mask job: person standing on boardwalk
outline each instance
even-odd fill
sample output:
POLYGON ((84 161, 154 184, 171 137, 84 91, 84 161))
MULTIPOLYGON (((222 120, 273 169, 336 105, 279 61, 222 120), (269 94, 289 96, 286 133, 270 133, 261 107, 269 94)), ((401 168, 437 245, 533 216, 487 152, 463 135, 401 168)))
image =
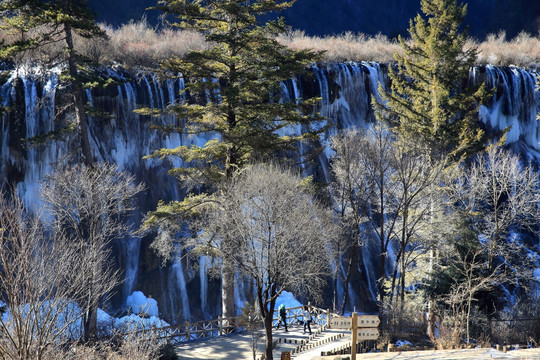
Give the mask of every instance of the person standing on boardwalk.
POLYGON ((311 336, 312 333, 310 325, 312 321, 312 316, 309 310, 307 305, 304 305, 303 310, 304 331, 305 334, 306 330, 306 326, 311 336))
POLYGON ((279 330, 280 325, 283 320, 284 328, 285 326, 285 331, 288 332, 286 318, 286 309, 284 304, 281 304, 279 307, 279 312, 278 323, 276 329, 279 330))

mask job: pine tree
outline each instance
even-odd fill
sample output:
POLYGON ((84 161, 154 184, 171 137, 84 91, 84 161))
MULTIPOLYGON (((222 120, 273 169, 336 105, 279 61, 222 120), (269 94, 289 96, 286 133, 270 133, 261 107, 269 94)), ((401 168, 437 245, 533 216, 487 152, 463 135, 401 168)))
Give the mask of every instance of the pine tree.
MULTIPOLYGON (((282 19, 259 25, 258 19, 271 12, 279 11, 291 6, 294 1, 255 0, 251 1, 223 0, 209 2, 181 0, 160 1, 157 8, 177 17, 180 22, 173 24, 179 27, 197 30, 205 34, 206 40, 211 47, 207 50, 190 52, 183 58, 172 58, 162 64, 164 69, 173 74, 181 73, 189 80, 185 90, 193 97, 203 94, 208 98, 206 103, 185 103, 169 108, 177 117, 186 121, 182 128, 160 128, 165 131, 186 134, 209 134, 214 137, 202 146, 182 146, 172 149, 159 149, 151 157, 178 156, 190 165, 170 170, 185 184, 205 185, 210 190, 250 162, 257 160, 266 160, 277 155, 291 155, 299 141, 310 142, 318 139, 318 134, 324 130, 317 115, 313 115, 312 108, 317 99, 305 99, 285 102, 280 98, 282 82, 300 75, 309 64, 319 59, 319 54, 310 50, 292 51, 275 41, 275 35, 287 30, 282 19), (303 127, 303 133, 283 136, 299 125, 303 127)), ((197 206, 207 202, 208 196, 188 196, 183 202, 161 203, 156 212, 151 213, 146 222, 146 226, 154 226, 165 219, 177 223, 197 212, 197 206)), ((233 281, 225 269, 223 279, 223 316, 235 316, 233 287, 226 284, 233 281)), ((142 112, 151 114, 151 109, 142 112)))
POLYGON ((160 2, 159 9, 176 16, 183 21, 175 26, 197 30, 205 34, 207 43, 214 45, 208 50, 190 52, 183 58, 172 58, 162 64, 165 69, 172 72, 185 74, 189 81, 185 91, 191 94, 206 94, 211 97, 206 104, 182 104, 171 109, 178 117, 187 119, 184 129, 163 129, 192 134, 216 133, 216 138, 201 147, 197 146, 158 150, 153 156, 179 156, 185 160, 198 164, 194 167, 183 167, 173 171, 183 180, 196 178, 200 184, 229 177, 234 171, 253 159, 262 159, 290 148, 299 141, 316 138, 317 132, 309 131, 293 136, 281 136, 279 131, 288 126, 300 124, 308 126, 319 119, 310 112, 313 101, 307 100, 299 105, 295 102, 280 103, 281 82, 292 78, 303 72, 306 66, 318 59, 318 54, 311 51, 290 51, 276 41, 274 35, 286 30, 282 20, 266 23, 265 27, 257 25, 257 18, 272 11, 278 11, 291 6, 292 2, 262 0, 250 1, 226 0, 207 2, 175 0, 160 2))
POLYGON ((483 84, 477 87, 471 85, 468 81, 469 70, 475 63, 477 52, 476 48, 464 49, 467 38, 467 30, 461 31, 461 25, 467 10, 466 5, 457 5, 455 0, 421 0, 421 8, 426 18, 419 15, 411 21, 409 30, 411 41, 406 41, 400 36, 399 40, 404 54, 395 53, 397 65, 389 69, 391 88, 387 92, 380 86, 379 90, 384 104, 375 104, 377 117, 395 126, 401 140, 406 143, 421 143, 432 157, 447 156, 456 161, 463 159, 484 148, 487 140, 487 136, 478 119, 479 106, 485 103, 490 95, 483 84))
MULTIPOLYGON (((467 31, 461 27, 467 11, 466 5, 458 5, 456 0, 421 0, 420 5, 425 18, 418 14, 415 19, 410 21, 409 33, 411 37, 410 42, 398 37, 403 51, 394 55, 397 64, 389 69, 390 88, 387 92, 379 85, 382 103, 373 102, 377 119, 388 123, 394 128, 403 147, 420 147, 433 165, 438 160, 445 160, 452 164, 468 158, 485 148, 489 138, 478 118, 479 107, 487 102, 490 95, 484 84, 475 87, 468 80, 470 68, 474 66, 477 56, 477 49, 473 47, 466 50, 467 31)), ((433 336, 433 320, 428 322, 428 335, 433 336)), ((429 308, 429 318, 433 319, 433 307, 429 308)))
MULTIPOLYGON (((88 109, 85 90, 89 82, 96 84, 96 77, 92 76, 92 71, 88 66, 88 61, 78 53, 74 41, 75 34, 85 38, 103 37, 106 33, 95 24, 95 16, 90 10, 85 0, 52 0, 48 1, 32 0, 8 0, 1 3, 0 10, 4 16, 2 23, 3 28, 18 36, 11 42, 2 44, 0 55, 3 59, 12 60, 24 52, 46 46, 53 43, 63 44, 60 51, 51 53, 40 65, 47 67, 62 65, 65 69, 60 77, 60 82, 68 87, 68 91, 64 92, 68 98, 65 103, 70 105, 74 118, 66 128, 39 135, 31 139, 26 139, 29 143, 33 144, 47 141, 52 138, 63 138, 67 132, 78 130, 80 146, 83 162, 90 167, 96 163, 92 155, 88 132, 88 109)), ((97 313, 99 300, 99 295, 93 295, 89 289, 89 307, 85 309, 84 324, 84 336, 86 340, 97 340, 97 313)))
POLYGON ((37 34, 30 34, 31 31, 42 24, 41 14, 43 7, 40 1, 30 0, 10 0, 0 2, 0 13, 2 17, 0 28, 13 38, 11 41, 6 39, 0 40, 0 57, 3 61, 12 60, 15 56, 35 47, 46 41, 47 35, 45 32, 37 34))
POLYGON ((74 34, 87 38, 104 37, 106 33, 95 23, 95 14, 90 11, 86 0, 56 0, 48 3, 44 16, 46 23, 56 29, 57 29, 56 38, 60 39, 66 44, 64 49, 66 56, 67 68, 62 80, 70 83, 72 90, 72 98, 73 110, 75 117, 75 122, 78 126, 78 130, 83 160, 86 165, 91 165, 95 162, 92 156, 88 134, 88 118, 86 106, 86 97, 84 91, 84 82, 87 75, 79 69, 84 69, 87 61, 77 53, 74 43, 74 34))
POLYGON ((63 44, 58 52, 52 51, 43 59, 30 59, 44 67, 53 67, 59 65, 67 65, 60 79, 61 83, 67 85, 71 90, 66 92, 69 99, 65 102, 71 105, 71 109, 74 115, 74 120, 67 128, 53 131, 26 140, 33 144, 43 142, 52 138, 56 139, 63 138, 68 131, 78 130, 83 161, 90 166, 93 162, 88 135, 88 108, 84 89, 90 84, 106 85, 106 80, 100 79, 93 75, 87 59, 78 53, 74 41, 75 34, 84 38, 92 38, 105 37, 105 32, 95 24, 95 15, 90 11, 86 0, 53 0, 49 1, 29 0, 7 0, 0 3, 0 11, 3 16, 1 28, 7 31, 15 38, 11 41, 3 41, 0 45, 0 58, 10 61, 15 60, 29 51, 45 47, 52 44, 63 44))

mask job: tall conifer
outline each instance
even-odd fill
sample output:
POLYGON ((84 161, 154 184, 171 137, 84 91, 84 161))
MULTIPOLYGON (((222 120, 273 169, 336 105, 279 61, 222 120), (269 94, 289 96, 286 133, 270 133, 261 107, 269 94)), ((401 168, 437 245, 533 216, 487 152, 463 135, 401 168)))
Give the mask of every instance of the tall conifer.
MULTIPOLYGON (((467 31, 461 27, 467 11, 466 5, 458 5, 456 0, 420 0, 421 9, 425 16, 418 15, 410 22, 409 33, 411 38, 408 42, 399 36, 399 41, 403 51, 394 55, 397 64, 389 69, 390 89, 386 91, 379 85, 382 103, 373 102, 377 118, 390 124, 405 148, 410 144, 410 148, 420 149, 433 163, 437 160, 449 160, 454 163, 465 160, 486 147, 488 139, 487 134, 478 118, 479 107, 487 102, 490 95, 484 84, 475 86, 469 82, 469 70, 476 64, 477 48, 466 48, 467 31)), ((428 324, 428 334, 433 338, 433 315, 430 307, 430 320, 428 324)), ((379 266, 379 275, 384 278, 385 264, 382 257, 379 266)), ((383 304, 385 293, 384 287, 379 283, 380 300, 383 304)), ((385 222, 381 219, 381 229, 385 222)))
POLYGON ((384 104, 375 104, 378 118, 395 126, 401 141, 419 143, 434 157, 449 156, 456 161, 467 157, 484 148, 487 140, 486 133, 478 119, 479 106, 485 103, 490 95, 484 85, 474 86, 468 82, 469 71, 476 61, 477 51, 474 47, 466 49, 467 31, 460 28, 467 11, 466 5, 457 5, 455 0, 421 0, 421 8, 425 16, 417 15, 415 19, 410 21, 410 41, 398 38, 404 53, 395 53, 397 65, 389 68, 390 88, 387 92, 380 86, 380 91, 384 104))
POLYGON ((64 49, 66 57, 67 68, 62 79, 70 84, 72 97, 73 110, 79 134, 83 160, 86 165, 92 165, 95 161, 92 156, 88 134, 88 116, 85 108, 86 102, 86 96, 84 93, 84 84, 85 74, 81 74, 80 70, 85 68, 86 61, 77 51, 74 41, 75 34, 85 38, 105 37, 105 33, 102 29, 98 27, 95 21, 95 15, 89 8, 86 0, 56 0, 48 2, 44 16, 46 23, 54 29, 58 29, 56 34, 56 38, 61 39, 65 45, 64 49))
MULTIPOLYGON (((183 28, 194 29, 203 33, 210 48, 202 51, 192 51, 182 58, 173 58, 163 63, 163 68, 172 74, 181 73, 187 80, 186 91, 193 96, 206 94, 207 101, 203 103, 185 103, 169 108, 177 117, 186 121, 183 127, 161 129, 185 134, 205 135, 212 138, 202 146, 193 145, 157 150, 152 157, 178 156, 190 165, 173 169, 171 173, 178 176, 181 181, 207 185, 206 189, 213 189, 223 180, 229 178, 246 164, 255 160, 265 160, 276 155, 290 154, 299 141, 317 140, 320 132, 324 131, 320 117, 313 115, 312 106, 317 99, 300 99, 285 101, 281 98, 282 82, 293 78, 302 73, 308 65, 319 59, 319 54, 310 50, 293 51, 278 43, 275 38, 276 34, 284 32, 287 28, 281 19, 260 25, 258 20, 267 14, 289 8, 295 1, 265 0, 227 0, 207 1, 172 0, 159 2, 157 8, 179 19, 174 25, 183 28), (291 131, 300 125, 304 130, 301 134, 291 131)), ((203 196, 188 196, 183 202, 162 203, 147 219, 146 224, 151 226, 165 219, 178 223, 195 212, 199 205, 204 203, 210 198, 203 196)), ((232 284, 232 269, 228 269, 227 258, 224 262, 223 289, 223 316, 234 316, 234 296, 232 284)))
MULTIPOLYGON (((66 131, 78 130, 82 159, 86 165, 92 165, 96 162, 91 153, 88 129, 87 100, 84 92, 89 72, 86 59, 78 53, 73 39, 76 34, 85 38, 103 37, 106 33, 96 25, 94 13, 90 11, 86 0, 51 0, 47 1, 33 0, 8 0, 0 2, 0 11, 3 17, 0 27, 18 35, 14 41, 2 43, 0 47, 0 58, 12 61, 19 53, 53 44, 63 44, 58 52, 49 54, 49 58, 39 65, 52 67, 60 64, 64 70, 60 79, 61 83, 68 87, 66 104, 70 105, 74 118, 68 128, 39 135, 31 139, 26 139, 33 143, 46 141, 51 138, 62 137, 66 131)), ((97 340, 97 312, 100 299, 98 295, 94 295, 92 279, 88 279, 88 303, 85 310, 84 323, 84 336, 86 340, 97 340)))

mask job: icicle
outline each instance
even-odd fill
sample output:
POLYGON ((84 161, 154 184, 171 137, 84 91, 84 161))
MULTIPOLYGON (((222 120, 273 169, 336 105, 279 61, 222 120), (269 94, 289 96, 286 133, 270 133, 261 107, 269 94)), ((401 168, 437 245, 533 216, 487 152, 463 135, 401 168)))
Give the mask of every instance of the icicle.
POLYGON ((187 290, 183 267, 182 262, 179 260, 173 264, 171 271, 171 280, 169 285, 171 289, 176 289, 176 295, 180 297, 182 306, 182 314, 184 319, 190 319, 191 315, 187 290))
POLYGON ((204 315, 207 313, 207 307, 208 289, 207 260, 207 256, 201 256, 199 260, 199 265, 200 291, 201 309, 204 315))

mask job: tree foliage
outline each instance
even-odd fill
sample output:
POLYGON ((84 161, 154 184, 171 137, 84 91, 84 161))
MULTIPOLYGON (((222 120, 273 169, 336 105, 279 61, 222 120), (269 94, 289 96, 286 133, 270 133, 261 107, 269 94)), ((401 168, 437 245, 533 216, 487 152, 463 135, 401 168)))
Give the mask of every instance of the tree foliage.
POLYGON ((97 86, 105 86, 112 82, 97 75, 90 61, 79 53, 74 40, 75 36, 86 38, 100 38, 105 37, 105 32, 95 22, 95 15, 90 11, 86 0, 54 0, 48 1, 26 0, 7 0, 0 3, 0 11, 3 16, 0 27, 12 35, 11 39, 2 43, 0 47, 0 57, 5 60, 15 61, 17 66, 22 65, 39 65, 47 70, 59 65, 63 70, 59 78, 59 85, 69 87, 68 91, 62 92, 66 106, 59 115, 68 110, 74 115, 68 119, 66 128, 51 131, 26 140, 33 144, 63 137, 74 130, 78 131, 80 148, 83 161, 88 165, 94 162, 89 140, 88 129, 89 113, 105 115, 89 106, 84 89, 97 86), (36 58, 37 50, 45 48, 54 49, 40 59, 36 58), (17 64, 17 58, 23 58, 26 52, 32 52, 28 60, 30 64, 17 64))
MULTIPOLYGON (((170 104, 169 111, 175 114, 179 120, 179 126, 157 127, 166 132, 177 132, 181 134, 206 139, 204 144, 182 145, 172 149, 158 149, 150 157, 180 157, 184 163, 183 167, 171 169, 170 173, 178 177, 184 187, 201 186, 208 192, 215 191, 219 182, 229 178, 251 161, 288 156, 293 155, 299 142, 309 142, 314 149, 320 132, 324 131, 320 117, 311 110, 317 99, 282 99, 282 82, 294 78, 305 71, 305 67, 319 58, 319 54, 310 50, 293 51, 276 42, 275 35, 285 31, 283 20, 271 21, 260 26, 259 21, 266 14, 290 7, 293 2, 268 0, 240 1, 236 0, 200 1, 173 0, 160 2, 156 8, 178 19, 172 26, 196 30, 203 33, 207 42, 212 45, 209 49, 190 52, 182 58, 174 57, 161 64, 167 74, 180 74, 187 79, 185 92, 198 101, 170 104)), ((191 212, 203 198, 188 196, 181 203, 167 204, 163 203, 146 218, 145 227, 171 227, 170 223, 182 223, 190 214, 182 211, 187 208, 191 212)), ((235 316, 231 275, 225 270, 223 278, 223 316, 235 316)), ((152 109, 144 109, 140 113, 153 114, 152 109)))
POLYGON ((403 50, 403 54, 395 53, 397 65, 389 69, 391 87, 387 92, 381 85, 379 89, 383 100, 382 104, 375 103, 377 118, 395 126, 401 140, 407 144, 419 142, 432 157, 448 156, 455 161, 467 158, 485 147, 487 136, 478 119, 479 106, 485 103, 490 95, 483 84, 477 87, 468 82, 469 69, 473 66, 477 55, 476 48, 464 49, 467 38, 467 31, 462 31, 461 26, 467 10, 466 5, 457 5, 456 0, 421 0, 421 8, 425 18, 420 15, 410 22, 409 33, 411 37, 410 43, 400 37, 399 41, 403 50))
POLYGON ((276 300, 284 290, 297 294, 304 294, 315 301, 322 300, 322 290, 329 274, 329 240, 333 238, 335 232, 331 215, 323 208, 303 186, 301 178, 274 165, 253 165, 234 176, 225 184, 223 194, 217 198, 216 206, 212 207, 193 232, 199 235, 195 239, 195 246, 206 248, 211 246, 219 250, 223 257, 231 260, 239 275, 244 276, 252 281, 258 307, 266 328, 266 359, 272 359, 272 322, 276 300))
POLYGON ((182 58, 171 58, 162 64, 163 68, 175 74, 180 73, 188 79, 185 91, 194 96, 205 95, 205 101, 197 104, 187 103, 169 107, 171 111, 186 122, 181 127, 162 130, 198 135, 207 134, 211 139, 202 146, 193 145, 157 151, 153 156, 179 156, 191 165, 171 171, 184 181, 193 180, 198 184, 208 184, 226 178, 252 160, 261 159, 290 150, 299 141, 318 140, 317 135, 323 128, 315 129, 310 126, 321 120, 310 111, 315 99, 300 101, 281 98, 281 82, 294 78, 304 72, 306 66, 317 60, 319 54, 309 50, 293 51, 275 41, 274 35, 285 31, 285 24, 280 20, 259 25, 257 19, 268 13, 288 8, 293 2, 260 0, 252 1, 224 0, 207 2, 174 0, 160 2, 157 8, 177 17, 180 22, 173 24, 183 28, 195 29, 205 34, 206 41, 213 45, 209 50, 192 51, 182 58), (304 126, 302 134, 294 134, 289 130, 298 125, 304 126), (283 135, 288 130, 291 135, 283 135))

